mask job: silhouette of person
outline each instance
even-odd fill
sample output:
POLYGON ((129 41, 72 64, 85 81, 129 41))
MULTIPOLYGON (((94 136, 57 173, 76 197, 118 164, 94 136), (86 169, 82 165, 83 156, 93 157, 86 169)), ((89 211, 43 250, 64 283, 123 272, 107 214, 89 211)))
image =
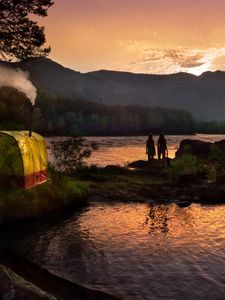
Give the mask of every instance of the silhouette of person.
POLYGON ((154 143, 153 136, 154 135, 150 134, 146 142, 146 153, 148 156, 148 161, 149 161, 153 160, 156 153, 155 152, 155 147, 154 143))
POLYGON ((158 160, 160 160, 161 159, 161 155, 163 160, 164 159, 166 158, 166 154, 168 155, 167 143, 165 137, 163 133, 161 133, 158 139, 157 147, 158 153, 158 160))

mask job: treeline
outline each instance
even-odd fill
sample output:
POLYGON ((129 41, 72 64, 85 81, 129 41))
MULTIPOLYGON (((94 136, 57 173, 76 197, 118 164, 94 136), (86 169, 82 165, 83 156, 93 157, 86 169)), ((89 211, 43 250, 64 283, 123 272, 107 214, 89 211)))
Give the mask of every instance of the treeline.
POLYGON ((154 132, 158 132, 163 130, 168 133, 193 133, 195 130, 195 123, 190 113, 182 110, 170 109, 160 108, 162 107, 150 108, 138 105, 132 106, 111 106, 80 100, 73 101, 71 100, 60 98, 51 98, 43 95, 38 97, 37 102, 37 108, 35 112, 34 127, 37 131, 53 135, 57 134, 64 135, 69 135, 79 133, 87 135, 132 135, 147 134, 151 131, 154 132))
MULTIPOLYGON (((53 98, 46 95, 38 95, 35 108, 33 122, 33 129, 45 135, 72 135, 76 134, 91 135, 144 135, 150 132, 157 133, 163 130, 167 133, 182 134, 189 134, 195 132, 195 122, 190 113, 183 110, 172 109, 159 107, 151 108, 137 105, 131 106, 118 106, 120 105, 111 106, 85 101, 81 99, 71 100, 60 98, 53 98)), ((27 98, 19 92, 11 88, 0 88, 0 129, 27 129, 30 117, 30 104, 27 98)))
POLYGON ((209 122, 196 122, 196 130, 198 133, 209 134, 225 134, 225 121, 217 122, 219 121, 211 121, 209 122))

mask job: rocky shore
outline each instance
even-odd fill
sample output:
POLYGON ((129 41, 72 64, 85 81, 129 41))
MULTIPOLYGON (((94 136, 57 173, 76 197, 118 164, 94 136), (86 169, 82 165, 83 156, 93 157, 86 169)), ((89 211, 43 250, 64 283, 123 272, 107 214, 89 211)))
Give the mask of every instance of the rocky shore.
POLYGON ((28 261, 7 250, 0 250, 0 299, 15 300, 23 300, 27 299, 38 300, 54 300, 58 299, 63 300, 70 300, 74 299, 79 300, 115 300, 118 299, 106 293, 86 288, 79 285, 58 277, 28 261))

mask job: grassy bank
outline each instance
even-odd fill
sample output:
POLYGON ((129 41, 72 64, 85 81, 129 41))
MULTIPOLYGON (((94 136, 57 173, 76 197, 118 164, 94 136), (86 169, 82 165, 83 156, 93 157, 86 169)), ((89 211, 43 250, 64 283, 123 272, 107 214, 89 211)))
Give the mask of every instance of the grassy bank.
POLYGON ((37 217, 43 217, 51 213, 57 212, 70 206, 77 207, 85 206, 89 191, 89 186, 87 182, 83 182, 66 176, 58 176, 54 173, 48 182, 45 183, 32 189, 17 189, 1 188, 0 193, 0 223, 4 223, 6 222, 37 217))
POLYGON ((104 168, 87 168, 83 170, 77 175, 80 180, 88 182, 91 188, 91 193, 92 199, 99 201, 142 202, 167 203, 174 202, 184 204, 184 200, 187 204, 192 202, 205 203, 225 203, 225 168, 225 164, 222 164, 223 156, 218 156, 216 161, 214 157, 202 159, 190 154, 184 154, 180 158, 170 161, 169 166, 162 161, 155 161, 150 163, 146 161, 139 161, 132 163, 136 166, 131 168, 126 168, 111 166, 104 168))

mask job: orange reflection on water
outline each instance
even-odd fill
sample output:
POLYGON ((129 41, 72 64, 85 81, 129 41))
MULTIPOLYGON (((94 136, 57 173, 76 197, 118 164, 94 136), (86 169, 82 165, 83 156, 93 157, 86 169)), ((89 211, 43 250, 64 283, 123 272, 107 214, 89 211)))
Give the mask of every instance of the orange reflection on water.
POLYGON ((44 266, 55 274, 89 287, 111 293, 121 299, 130 300, 161 299, 182 299, 184 295, 188 299, 220 299, 224 292, 225 221, 225 206, 202 206, 193 204, 185 208, 181 208, 175 204, 165 205, 125 203, 92 203, 90 207, 72 217, 39 238, 36 243, 35 251, 41 255, 39 259, 44 260, 44 266))
POLYGON ((199 252, 199 248, 211 248, 217 245, 220 240, 225 245, 225 206, 207 206, 203 207, 199 205, 192 205, 183 209, 175 204, 168 205, 140 204, 116 204, 114 205, 108 205, 94 206, 91 210, 86 212, 79 220, 79 224, 82 230, 88 231, 88 237, 99 242, 103 245, 107 246, 126 247, 128 246, 136 248, 137 244, 143 243, 154 248, 155 241, 165 242, 167 247, 184 247, 192 244, 199 245, 191 249, 199 252), (208 241, 212 239, 216 243, 213 245, 208 241))

